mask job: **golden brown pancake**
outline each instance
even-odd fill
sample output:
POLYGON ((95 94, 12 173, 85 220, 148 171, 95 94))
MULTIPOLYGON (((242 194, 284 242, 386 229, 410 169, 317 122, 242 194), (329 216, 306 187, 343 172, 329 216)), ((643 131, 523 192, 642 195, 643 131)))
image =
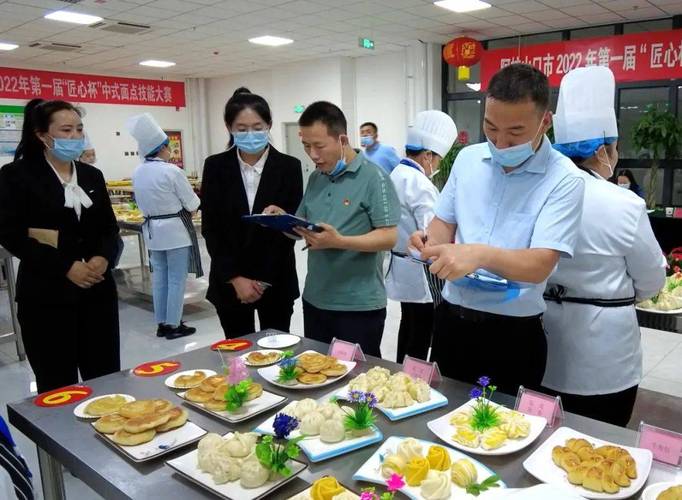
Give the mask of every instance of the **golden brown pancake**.
POLYGON ((101 416, 117 412, 126 402, 126 399, 120 395, 114 395, 100 398, 91 402, 85 407, 84 412, 85 414, 93 416, 101 416))
POLYGON ((170 420, 171 416, 168 411, 163 413, 149 414, 129 419, 124 424, 123 428, 126 432, 133 433, 140 433, 157 427, 167 423, 170 420))
POLYGON ((110 437, 117 444, 125 446, 133 446, 145 443, 151 441, 155 437, 156 433, 155 429, 151 429, 140 433, 130 433, 124 430, 119 430, 110 437))
POLYGON ((249 401, 253 400, 261 396, 263 392, 263 387, 262 385, 258 383, 252 382, 249 387, 247 396, 246 400, 249 401))
POLYGON ((194 388, 190 389, 184 394, 184 398, 190 401, 200 403, 204 403, 212 399, 213 395, 213 391, 211 392, 207 392, 203 391, 199 386, 194 388))
POLYGON ((124 404, 119 410, 118 413, 123 416, 127 418, 133 418, 156 412, 155 404, 153 400, 138 400, 124 404))
POLYGON ((188 412, 183 408, 179 407, 175 407, 167 412, 170 415, 170 419, 164 424, 156 428, 156 432, 164 432, 181 427, 187 422, 188 418, 188 412))
POLYGON ((98 431, 107 434, 112 434, 122 429, 124 424, 128 419, 120 415, 115 413, 116 414, 111 414, 100 417, 95 423, 94 426, 98 431))
POLYGON ((227 381, 226 377, 222 375, 215 375, 210 377, 209 377, 202 381, 199 387, 205 392, 213 393, 216 387, 223 383, 227 381))
POLYGON ((203 403, 204 408, 205 408, 211 411, 226 411, 226 405, 227 405, 226 401, 219 401, 212 399, 203 403))
POLYGON ((313 385, 322 383, 327 380, 327 376, 320 373, 305 373, 298 376, 297 379, 299 382, 308 385, 313 385))
POLYGON ((321 371, 321 373, 330 377, 335 377, 340 376, 345 374, 348 368, 344 364, 337 362, 337 363, 328 368, 321 371))
POLYGON ((201 371, 195 371, 194 374, 188 375, 182 375, 176 378, 173 384, 175 387, 182 388, 191 388, 196 386, 200 384, 206 377, 205 373, 201 371))

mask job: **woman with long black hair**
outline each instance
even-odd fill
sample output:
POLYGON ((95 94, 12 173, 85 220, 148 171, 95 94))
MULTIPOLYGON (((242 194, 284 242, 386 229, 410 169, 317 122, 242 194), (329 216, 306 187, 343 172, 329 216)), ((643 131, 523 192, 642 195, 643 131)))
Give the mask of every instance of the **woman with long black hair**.
POLYGON ((206 158, 202 181, 202 231, 211 259, 211 265, 207 298, 215 307, 227 338, 255 332, 254 312, 258 311, 260 329, 273 329, 289 331, 294 301, 299 295, 293 246, 295 242, 280 233, 241 221, 241 216, 262 213, 269 205, 275 205, 290 213, 295 212, 302 198, 302 174, 300 161, 276 150, 269 142, 269 130, 273 124, 268 102, 240 87, 225 105, 224 120, 231 139, 228 151, 206 158))
POLYGON ((116 287, 108 267, 116 254, 118 229, 102 173, 92 166, 76 161, 83 149, 83 126, 79 111, 70 103, 63 101, 36 102, 26 114, 17 159, 0 170, 0 244, 20 260, 17 281, 18 316, 29 362, 36 377, 38 391, 42 392, 79 382, 79 374, 84 381, 120 370, 118 304, 116 287))

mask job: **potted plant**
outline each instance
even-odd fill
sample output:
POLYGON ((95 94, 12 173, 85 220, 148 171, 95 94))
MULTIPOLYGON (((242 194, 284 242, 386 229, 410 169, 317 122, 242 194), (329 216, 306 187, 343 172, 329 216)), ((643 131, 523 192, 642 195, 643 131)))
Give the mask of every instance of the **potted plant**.
POLYGON ((675 115, 654 105, 649 105, 639 121, 633 129, 632 134, 633 145, 639 151, 649 150, 652 160, 649 172, 649 179, 646 191, 646 203, 648 208, 654 209, 656 205, 656 198, 657 176, 660 160, 664 158, 673 158, 677 156, 682 140, 682 124, 678 120, 675 115))
POLYGON ((446 155, 441 160, 437 173, 433 176, 432 181, 440 191, 445 185, 448 179, 456 157, 463 148, 467 145, 457 140, 446 155))

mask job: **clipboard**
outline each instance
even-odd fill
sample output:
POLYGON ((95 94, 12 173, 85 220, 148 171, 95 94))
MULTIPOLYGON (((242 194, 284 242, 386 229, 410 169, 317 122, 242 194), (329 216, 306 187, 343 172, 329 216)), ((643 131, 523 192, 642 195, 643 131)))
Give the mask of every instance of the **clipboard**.
POLYGON ((246 222, 253 223, 291 235, 297 238, 301 237, 292 230, 298 227, 319 233, 324 229, 302 218, 289 214, 273 215, 275 214, 259 214, 257 215, 246 215, 242 216, 242 220, 246 222))

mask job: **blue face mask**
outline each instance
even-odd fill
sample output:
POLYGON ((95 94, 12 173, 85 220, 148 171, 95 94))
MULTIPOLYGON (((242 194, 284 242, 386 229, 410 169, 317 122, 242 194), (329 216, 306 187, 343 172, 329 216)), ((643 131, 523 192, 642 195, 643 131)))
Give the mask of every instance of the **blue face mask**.
POLYGON ((53 140, 53 145, 51 149, 53 155, 58 159, 62 161, 73 161, 79 158, 84 150, 85 142, 84 136, 78 139, 73 139, 55 138, 50 136, 53 140))
POLYGON ((234 142, 238 149, 249 154, 256 154, 262 151, 267 146, 269 141, 268 136, 268 130, 263 131, 258 131, 236 132, 233 133, 234 142))
POLYGON ((371 136, 361 136, 360 141, 360 142, 363 147, 367 147, 372 146, 375 142, 373 137, 371 136))
MULTIPOLYGON (((493 161, 505 167, 517 167, 536 154, 533 147, 534 135, 533 139, 523 144, 509 147, 502 149, 498 149, 488 138, 487 140, 493 161)), ((541 124, 537 131, 541 130, 542 124, 541 124)))
POLYGON ((329 176, 333 178, 337 176, 345 170, 346 166, 345 157, 344 159, 343 152, 343 143, 341 143, 342 151, 342 156, 337 162, 333 170, 327 174, 329 176))

